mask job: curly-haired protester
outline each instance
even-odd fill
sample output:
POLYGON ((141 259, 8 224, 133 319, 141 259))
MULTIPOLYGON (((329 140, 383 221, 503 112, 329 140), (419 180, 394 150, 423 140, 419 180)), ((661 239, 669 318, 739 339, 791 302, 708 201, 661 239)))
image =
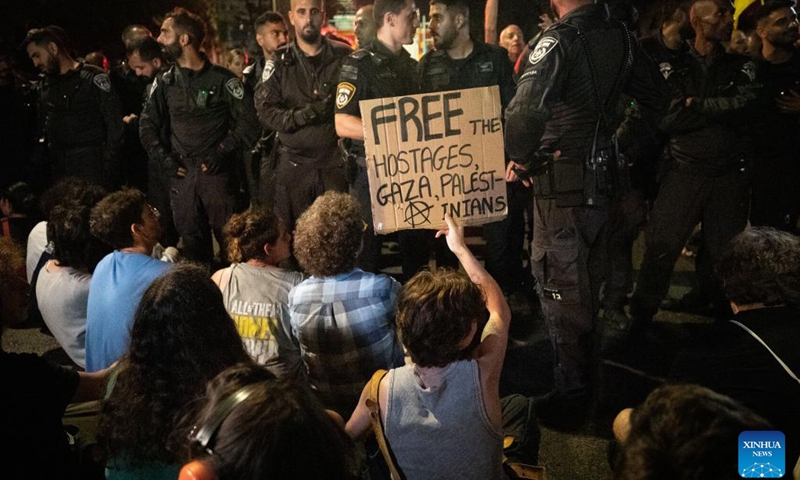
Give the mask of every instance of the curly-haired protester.
POLYGON ((302 269, 311 276, 291 291, 289 297, 292 331, 299 341, 302 356, 310 382, 325 406, 338 412, 344 417, 348 416, 356 406, 361 390, 375 370, 402 365, 403 360, 401 347, 394 330, 395 306, 399 283, 387 275, 367 273, 355 267, 358 254, 361 248, 364 226, 358 202, 351 195, 335 192, 325 192, 299 218, 295 232, 295 255, 302 269))
POLYGON ((107 196, 92 209, 90 220, 91 233, 114 249, 96 267, 90 285, 87 310, 86 347, 86 370, 95 371, 106 367, 118 360, 127 349, 131 324, 137 306, 144 292, 153 280, 162 274, 170 267, 169 263, 153 259, 150 255, 158 241, 161 230, 158 220, 158 212, 149 205, 143 193, 135 189, 124 189, 107 196))
MULTIPOLYGON (((503 479, 503 446, 504 430, 514 430, 513 438, 521 443, 514 460, 532 464, 537 463, 539 431, 532 410, 532 400, 518 395, 501 399, 499 393, 500 376, 506 352, 511 314, 501 289, 465 245, 463 228, 446 215, 447 229, 437 232, 437 238, 445 234, 449 249, 456 255, 466 273, 446 269, 419 272, 403 286, 398 300, 397 331, 412 362, 388 372, 379 383, 378 400, 385 436, 398 469, 407 479, 450 478, 503 479)), ((368 384, 363 391, 357 407, 347 423, 346 431, 356 440, 365 438, 371 430, 368 384)))
MULTIPOLYGON (((16 479, 24 478, 71 479, 82 478, 79 472, 80 459, 70 446, 61 419, 70 403, 101 399, 108 370, 94 373, 77 372, 30 353, 13 353, 4 351, 0 341, 0 370, 3 374, 3 391, 0 397, 0 422, 3 434, 8 440, 0 450, 3 478, 16 479)), ((0 238, 0 337, 5 328, 25 318, 28 285, 26 281, 22 249, 9 238, 0 238)))
POLYGON ((614 469, 614 480, 645 480, 713 478, 719 480, 735 480, 745 476, 738 468, 737 446, 740 433, 750 430, 772 430, 772 426, 764 419, 735 400, 698 385, 663 385, 651 392, 641 406, 623 411, 614 422, 615 434, 621 446, 621 452, 614 469))
POLYGON ((251 362, 232 321, 223 305, 221 293, 201 267, 185 264, 175 267, 152 283, 144 294, 136 312, 130 336, 130 348, 119 364, 119 372, 110 382, 108 396, 102 405, 97 437, 107 457, 106 476, 107 480, 176 478, 185 459, 185 443, 191 428, 180 421, 182 417, 199 411, 198 399, 202 397, 206 383, 227 368, 237 364, 251 362))
POLYGON ((228 247, 228 258, 234 262, 230 267, 218 270, 211 278, 221 289, 226 308, 233 319, 249 353, 259 363, 264 365, 277 376, 297 378, 302 375, 302 364, 299 347, 291 332, 288 298, 290 290, 302 281, 304 276, 300 273, 283 269, 277 266, 291 257, 291 236, 275 213, 270 210, 253 209, 231 216, 223 231, 228 247))
POLYGON ((47 225, 48 237, 54 244, 53 259, 46 262, 40 270, 37 278, 35 294, 39 310, 47 327, 73 362, 82 368, 86 367, 85 354, 85 342, 88 298, 92 273, 98 263, 112 249, 90 234, 89 217, 91 209, 99 198, 93 201, 83 205, 78 204, 57 206, 51 213, 47 225))
POLYGON ((787 463, 800 457, 800 416, 796 413, 800 400, 800 353, 796 339, 800 337, 800 237, 767 227, 756 227, 739 234, 731 241, 717 265, 717 272, 735 315, 730 322, 724 322, 677 356, 671 374, 676 380, 703 385, 720 393, 732 397, 768 420, 787 436, 787 463))
POLYGON ((257 365, 238 365, 224 371, 209 383, 201 411, 190 437, 193 461, 182 469, 180 480, 212 478, 219 480, 264 479, 305 479, 354 480, 354 447, 340 424, 326 411, 305 385, 275 379, 267 369, 257 365))

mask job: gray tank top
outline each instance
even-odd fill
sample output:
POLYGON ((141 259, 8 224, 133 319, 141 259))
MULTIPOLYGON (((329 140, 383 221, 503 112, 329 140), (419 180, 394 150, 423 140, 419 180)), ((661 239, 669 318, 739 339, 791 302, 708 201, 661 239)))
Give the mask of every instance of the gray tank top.
POLYGON ((248 352, 256 362, 265 365, 275 376, 298 378, 303 371, 298 342, 291 333, 290 316, 288 309, 288 292, 303 280, 303 274, 274 267, 258 267, 246 264, 233 264, 226 270, 223 279, 230 274, 230 279, 222 290, 225 307, 233 319, 248 352))
POLYGON ((390 388, 387 401, 385 434, 400 469, 408 480, 452 479, 456 480, 469 479, 493 480, 505 478, 502 468, 502 432, 496 431, 490 423, 483 403, 477 362, 473 360, 462 360, 451 364, 440 371, 439 378, 430 383, 435 386, 423 388, 412 364, 389 371, 390 388))

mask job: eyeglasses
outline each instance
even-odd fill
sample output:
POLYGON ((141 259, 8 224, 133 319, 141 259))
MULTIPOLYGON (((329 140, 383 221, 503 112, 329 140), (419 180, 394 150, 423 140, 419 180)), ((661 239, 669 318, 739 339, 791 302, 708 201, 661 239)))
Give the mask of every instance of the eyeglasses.
POLYGON ((161 215, 160 211, 155 207, 148 203, 146 204, 148 208, 149 209, 156 219, 160 219, 161 215))

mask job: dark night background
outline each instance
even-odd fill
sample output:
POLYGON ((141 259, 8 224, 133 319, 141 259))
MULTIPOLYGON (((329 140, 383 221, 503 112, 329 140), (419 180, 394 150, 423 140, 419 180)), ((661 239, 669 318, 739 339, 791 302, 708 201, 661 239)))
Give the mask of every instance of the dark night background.
MULTIPOLYGON (((253 37, 252 22, 260 13, 272 9, 273 0, 49 0, 23 0, 11 6, 7 6, 0 17, 0 45, 7 49, 17 47, 29 29, 54 24, 63 27, 70 36, 77 55, 82 55, 95 50, 102 50, 112 61, 122 58, 123 52, 120 35, 124 27, 131 24, 142 24, 149 27, 156 36, 162 15, 179 5, 200 14, 209 21, 210 31, 219 38, 224 46, 232 48, 253 37)), ((544 11, 549 11, 549 0, 500 0, 498 31, 510 23, 516 23, 522 28, 528 40, 538 31, 539 15, 544 11)), ((354 12, 356 6, 369 2, 365 0, 325 0, 329 18, 338 13, 354 12)), ((471 0, 471 21, 473 34, 482 39, 483 35, 484 0, 471 0)), ((645 29, 653 9, 661 2, 642 0, 613 0, 623 3, 631 3, 638 7, 645 29)), ((275 0, 278 10, 285 14, 289 7, 289 0, 275 0)), ((427 15, 428 5, 424 0, 418 0, 418 8, 427 15)))

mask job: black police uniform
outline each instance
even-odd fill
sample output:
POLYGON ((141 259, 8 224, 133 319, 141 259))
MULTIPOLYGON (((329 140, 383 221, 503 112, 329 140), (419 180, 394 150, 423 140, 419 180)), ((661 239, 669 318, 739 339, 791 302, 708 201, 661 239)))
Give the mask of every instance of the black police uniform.
MULTIPOLYGON (((377 39, 373 39, 366 47, 351 54, 343 62, 336 94, 336 112, 361 117, 359 102, 363 100, 419 94, 419 83, 417 75, 417 63, 404 48, 395 54, 377 39)), ((382 241, 374 232, 364 146, 363 141, 349 141, 348 154, 355 162, 356 171, 350 190, 360 203, 363 220, 368 226, 364 239, 364 245, 358 262, 360 267, 366 271, 378 271, 382 241)), ((416 271, 418 264, 412 252, 405 247, 414 248, 406 239, 411 234, 401 231, 398 235, 401 250, 403 274, 408 277, 416 271)))
POLYGON ((342 60, 352 51, 347 45, 323 38, 321 51, 315 57, 307 57, 294 42, 276 52, 276 61, 267 61, 265 68, 268 72, 267 79, 256 87, 255 102, 258 116, 264 129, 278 132, 278 138, 275 183, 275 211, 283 220, 288 230, 293 231, 296 221, 306 208, 320 195, 329 190, 347 192, 347 184, 343 158, 333 120, 333 96, 342 60))
POLYGON ((586 390, 598 367, 596 318, 599 307, 599 287, 603 279, 609 203, 615 182, 616 159, 611 154, 611 138, 616 127, 603 119, 609 117, 621 91, 636 99, 655 118, 665 105, 665 92, 657 70, 621 23, 610 21, 605 6, 592 4, 575 9, 547 29, 531 44, 530 53, 523 61, 517 92, 506 112, 506 150, 513 161, 524 164, 533 176, 534 198, 533 271, 555 354, 554 375, 556 389, 560 394, 585 399, 586 390), (561 151, 559 158, 553 158, 556 151, 561 151))
POLYGON ((143 106, 142 98, 147 98, 147 88, 149 84, 148 79, 136 75, 135 71, 129 67, 125 62, 111 69, 109 75, 113 87, 120 98, 122 117, 133 114, 138 117, 124 125, 124 140, 125 148, 121 160, 121 183, 145 191, 147 187, 148 169, 148 157, 139 140, 138 122, 143 106))
MULTIPOLYGON (((515 91, 513 68, 504 49, 472 39, 474 49, 465 59, 453 60, 445 50, 431 51, 421 59, 418 67, 423 92, 445 91, 497 85, 500 89, 501 104, 504 109, 513 98, 515 91)), ((487 270, 498 282, 504 291, 508 292, 520 289, 524 276, 522 262, 524 235, 524 212, 526 205, 530 200, 528 190, 518 183, 509 183, 507 187, 509 204, 508 216, 504 220, 483 225, 483 232, 486 240, 485 261, 487 270)), ((437 263, 444 259, 447 266, 458 266, 457 260, 448 250, 444 241, 436 241, 436 253, 437 263)), ((427 240, 430 235, 425 235, 422 240, 427 240)), ((424 243, 418 250, 422 250, 424 243)))
POLYGON ((800 133, 800 115, 781 110, 774 100, 792 91, 800 93, 800 54, 794 53, 788 61, 777 64, 763 62, 758 65, 758 81, 762 86, 759 103, 758 112, 754 117, 758 119, 752 126, 754 141, 753 149, 752 192, 750 215, 750 223, 754 226, 768 226, 790 232, 796 232, 800 203, 800 145, 797 138, 800 133))
POLYGON ((81 63, 78 67, 62 75, 48 76, 41 82, 38 113, 41 144, 46 144, 54 177, 75 176, 111 188, 118 182, 124 125, 119 100, 112 87, 109 77, 98 67, 81 63))
MULTIPOLYGON (((244 166, 251 202, 254 205, 272 209, 274 205, 275 177, 275 153, 274 148, 276 132, 266 129, 262 129, 261 136, 252 151, 243 152, 244 166)), ((265 69, 267 59, 262 56, 243 70, 245 86, 254 92, 257 85, 267 79, 275 63, 270 63, 270 69, 265 69)))
POLYGON ((646 249, 631 304, 631 314, 640 325, 646 325, 655 313, 668 291, 672 269, 697 222, 702 222, 703 242, 697 262, 697 290, 691 295, 707 303, 713 300, 720 316, 729 310, 713 274, 713 267, 729 241, 746 227, 749 204, 749 180, 744 156, 748 148, 747 133, 755 97, 755 64, 744 57, 726 54, 718 44, 712 53, 702 57, 694 48, 683 54, 682 68, 674 70, 667 80, 677 94, 660 128, 669 136, 668 148, 669 163, 651 212, 646 234, 646 249), (686 99, 692 97, 692 106, 686 106, 686 99))
MULTIPOLYGON (((650 130, 633 127, 631 121, 625 120, 617 131, 617 138, 631 166, 629 170, 630 188, 619 193, 612 206, 610 222, 609 253, 609 276, 603 288, 603 305, 606 320, 616 323, 618 327, 627 326, 628 322, 624 309, 633 288, 633 245, 647 221, 648 212, 656 196, 658 176, 663 164, 662 159, 666 145, 667 137, 657 130, 650 130), (625 147, 635 140, 630 149, 625 147)), ((677 50, 672 50, 664 44, 663 37, 660 31, 639 41, 640 48, 651 58, 670 87, 669 78, 676 71, 683 72, 682 53, 688 52, 689 44, 682 42, 677 50)), ((636 100, 625 98, 619 108, 624 110, 623 116, 629 120, 640 115, 636 100)))
MULTIPOLYGON (((216 239, 221 242, 221 229, 238 206, 239 184, 235 174, 240 150, 252 148, 260 131, 250 93, 233 73, 206 60, 204 66, 198 71, 174 66, 156 78, 140 119, 140 134, 142 143, 152 160, 159 162, 170 176, 171 205, 176 228, 183 241, 185 255, 192 260, 209 263, 213 258, 212 242, 209 229, 213 229, 216 239), (177 177, 176 172, 182 165, 187 171, 185 177, 177 177), (208 172, 201 171, 201 164, 208 165, 208 172)), ((224 244, 220 254, 224 258, 224 244)))

